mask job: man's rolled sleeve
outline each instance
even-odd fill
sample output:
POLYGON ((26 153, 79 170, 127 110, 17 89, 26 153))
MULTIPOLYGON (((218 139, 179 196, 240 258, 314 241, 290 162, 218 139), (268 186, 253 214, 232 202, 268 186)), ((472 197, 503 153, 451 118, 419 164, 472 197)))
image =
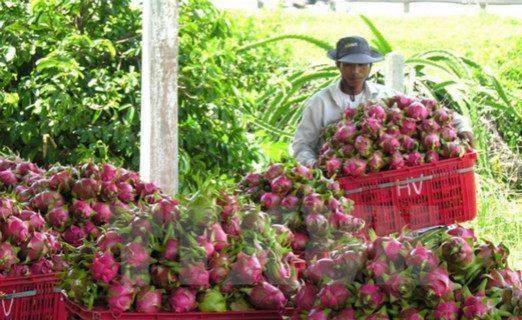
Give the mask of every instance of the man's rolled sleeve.
POLYGON ((310 166, 315 164, 317 159, 317 151, 316 149, 322 126, 322 111, 323 107, 320 99, 316 96, 308 100, 302 114, 301 120, 297 127, 292 146, 293 155, 300 164, 310 166))

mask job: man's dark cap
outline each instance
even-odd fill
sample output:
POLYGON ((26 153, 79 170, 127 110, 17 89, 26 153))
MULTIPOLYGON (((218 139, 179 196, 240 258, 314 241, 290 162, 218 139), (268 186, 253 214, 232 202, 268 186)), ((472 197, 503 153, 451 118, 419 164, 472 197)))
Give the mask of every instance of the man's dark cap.
POLYGON ((328 52, 328 57, 336 61, 347 63, 360 64, 369 64, 384 60, 383 56, 371 48, 368 43, 364 38, 356 36, 348 37, 342 38, 338 41, 336 45, 336 49, 328 52))

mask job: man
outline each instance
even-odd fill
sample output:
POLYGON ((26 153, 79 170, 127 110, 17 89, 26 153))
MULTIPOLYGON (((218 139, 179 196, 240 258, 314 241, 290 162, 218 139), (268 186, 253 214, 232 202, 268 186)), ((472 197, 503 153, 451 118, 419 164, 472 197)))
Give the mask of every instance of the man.
MULTIPOLYGON (((368 43, 363 37, 343 37, 337 43, 335 49, 328 52, 328 57, 336 61, 336 65, 340 72, 341 79, 320 91, 306 101, 301 120, 297 128, 292 146, 293 154, 299 163, 310 166, 314 166, 317 160, 318 146, 322 129, 328 125, 341 119, 345 108, 355 108, 366 101, 390 97, 399 93, 382 85, 367 81, 373 63, 383 60, 383 56, 371 49, 368 43)), ((473 137, 471 132, 471 128, 465 118, 457 114, 454 119, 460 137, 467 140, 472 144, 473 137)))

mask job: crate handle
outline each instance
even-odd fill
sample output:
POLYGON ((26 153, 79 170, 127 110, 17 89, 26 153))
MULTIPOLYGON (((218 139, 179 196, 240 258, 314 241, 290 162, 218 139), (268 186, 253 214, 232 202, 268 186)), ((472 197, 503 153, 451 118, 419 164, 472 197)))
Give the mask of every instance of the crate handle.
POLYGON ((29 291, 25 291, 17 293, 18 292, 14 291, 10 294, 5 294, 4 292, 0 292, 0 298, 2 301, 2 310, 4 314, 5 317, 9 317, 12 311, 12 307, 15 299, 20 298, 28 297, 36 295, 37 291, 35 290, 31 290, 29 291), (9 303, 8 310, 6 311, 5 299, 6 300, 10 300, 9 303))

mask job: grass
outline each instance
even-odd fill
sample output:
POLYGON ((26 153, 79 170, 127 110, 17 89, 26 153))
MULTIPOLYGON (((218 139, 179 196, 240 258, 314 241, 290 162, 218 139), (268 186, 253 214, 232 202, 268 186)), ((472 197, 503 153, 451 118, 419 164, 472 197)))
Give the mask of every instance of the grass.
MULTIPOLYGON (((398 17, 380 16, 368 16, 390 43, 395 51, 399 51, 407 57, 413 54, 436 49, 444 49, 472 59, 487 67, 499 76, 501 82, 509 90, 522 98, 522 86, 520 82, 522 75, 522 19, 518 19, 484 13, 473 16, 423 17, 402 16, 398 17)), ((474 228, 479 236, 497 243, 502 242, 510 248, 510 265, 518 269, 522 269, 522 197, 513 194, 502 184, 489 177, 477 175, 479 213, 476 220, 468 224, 474 228)), ((341 37, 348 35, 361 35, 367 38, 372 38, 370 31, 359 17, 343 13, 314 14, 305 12, 261 12, 254 15, 256 27, 266 30, 274 30, 278 34, 300 34, 314 37, 332 44, 341 37)), ((304 68, 316 64, 331 63, 323 50, 302 41, 291 41, 287 47, 296 66, 304 68)), ((230 12, 236 20, 246 19, 242 12, 230 12)))

